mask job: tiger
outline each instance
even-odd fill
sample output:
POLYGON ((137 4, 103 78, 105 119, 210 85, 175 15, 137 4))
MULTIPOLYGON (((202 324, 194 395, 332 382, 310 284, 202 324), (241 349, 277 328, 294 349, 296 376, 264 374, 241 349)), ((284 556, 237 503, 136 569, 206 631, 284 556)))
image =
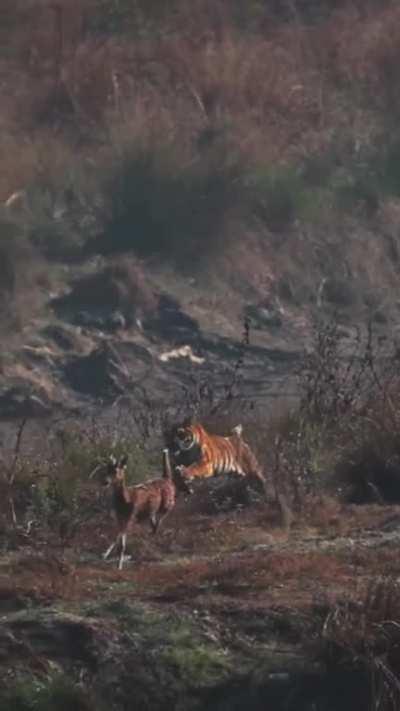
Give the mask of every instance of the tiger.
MULTIPOLYGON (((261 467, 256 457, 242 436, 242 424, 234 427, 230 436, 222 436, 209 433, 201 424, 194 424, 187 422, 177 428, 173 439, 175 462, 179 463, 175 468, 186 483, 220 474, 236 474, 240 476, 257 479, 260 483, 267 499, 266 481, 261 467), (187 460, 192 453, 195 460, 188 464, 180 464, 179 462, 187 460)), ((188 485, 190 493, 194 492, 188 485)))

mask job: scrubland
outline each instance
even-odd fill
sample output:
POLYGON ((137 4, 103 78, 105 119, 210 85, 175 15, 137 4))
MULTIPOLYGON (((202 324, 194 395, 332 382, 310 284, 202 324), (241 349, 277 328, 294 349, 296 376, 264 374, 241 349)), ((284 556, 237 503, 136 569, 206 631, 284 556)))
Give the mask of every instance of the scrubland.
POLYGON ((127 709, 266 709, 299 711, 392 711, 399 709, 399 605, 400 447, 398 347, 397 343, 400 191, 398 122, 400 105, 397 71, 400 56, 399 9, 396 2, 367 0, 269 2, 229 0, 182 2, 86 0, 53 3, 3 0, 0 12, 0 264, 1 390, 29 383, 31 410, 24 412, 24 399, 2 431, 0 479, 1 709, 24 711, 127 709), (130 539, 131 563, 121 572, 100 557, 114 535, 110 499, 90 473, 110 452, 129 454, 129 480, 138 482, 160 471, 164 430, 191 411, 214 431, 226 432, 240 421, 271 482, 271 498, 266 504, 255 490, 247 498, 232 476, 199 486, 190 500, 183 497, 155 539, 139 526, 130 539), (176 373, 170 365, 165 382, 155 378, 151 397, 141 388, 142 372, 126 374, 121 353, 130 346, 146 366, 149 351, 187 343, 187 334, 218 331, 225 341, 203 341, 204 352, 224 361, 217 383, 206 365, 182 370, 182 388, 155 396, 176 373), (248 357, 278 358, 291 347, 303 352, 303 336, 309 350, 287 361, 296 383, 296 405, 255 403, 245 387, 248 357), (104 373, 86 399, 66 413, 62 406, 88 382, 80 362, 93 350, 104 373), (172 297, 185 307, 184 336, 170 343, 161 328, 172 297), (287 498, 293 513, 292 527, 282 527, 273 497, 273 482, 287 498), (242 321, 257 306, 276 318, 261 329, 249 319, 241 342, 242 321), (108 324, 105 309, 119 316, 108 324))

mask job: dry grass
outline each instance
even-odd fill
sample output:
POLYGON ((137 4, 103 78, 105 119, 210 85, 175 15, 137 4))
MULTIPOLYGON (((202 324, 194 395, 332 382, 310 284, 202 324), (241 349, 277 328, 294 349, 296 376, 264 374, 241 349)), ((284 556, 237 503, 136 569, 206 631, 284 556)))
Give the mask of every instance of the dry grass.
POLYGON ((400 19, 399 8, 394 3, 387 3, 378 8, 366 13, 351 7, 341 11, 328 23, 325 46, 328 54, 336 58, 336 66, 330 66, 337 78, 350 82, 354 87, 358 84, 361 91, 368 93, 369 101, 375 101, 378 107, 390 108, 392 115, 397 114, 399 98, 396 82, 393 81, 393 71, 398 62, 400 47, 400 43, 396 27, 400 19), (357 42, 352 41, 351 29, 357 24, 358 33, 357 42))
POLYGON ((348 600, 338 604, 327 615, 321 636, 322 655, 327 661, 328 666, 351 665, 354 669, 363 670, 370 686, 371 699, 376 708, 393 711, 398 708, 399 698, 399 676, 400 672, 399 661, 399 592, 397 580, 390 576, 372 581, 357 601, 348 600))
MULTIPOLYGON (((184 258, 192 266, 194 253, 210 250, 211 262, 226 271, 232 268, 245 277, 253 271, 258 292, 265 293, 265 277, 257 268, 260 261, 268 262, 295 304, 313 299, 322 264, 312 245, 319 241, 333 271, 340 273, 344 240, 351 266, 360 262, 358 242, 346 239, 354 226, 347 224, 335 199, 344 192, 346 204, 362 218, 369 205, 379 206, 396 188, 392 183, 383 190, 351 172, 372 148, 379 153, 390 117, 396 115, 398 99, 395 75, 398 41, 395 31, 398 15, 396 4, 343 2, 335 9, 327 2, 313 25, 302 3, 295 12, 279 6, 275 12, 258 4, 239 11, 236 2, 196 3, 190 11, 178 0, 166 14, 158 4, 147 8, 138 3, 134 14, 127 5, 78 0, 72 4, 60 3, 61 16, 49 4, 11 4, 7 10, 10 38, 7 50, 0 57, 2 115, 0 201, 20 189, 27 189, 31 214, 23 215, 34 238, 46 251, 61 256, 73 234, 79 245, 87 239, 85 219, 88 215, 96 220, 96 235, 107 223, 115 233, 107 202, 111 176, 135 150, 148 162, 155 161, 134 211, 141 216, 137 230, 131 214, 125 225, 121 248, 160 251, 184 258), (78 219, 55 229, 53 215, 68 192, 78 206, 78 219), (296 219, 310 226, 312 236, 303 235, 294 249, 296 219), (239 246, 254 242, 259 251, 261 236, 266 237, 261 260, 239 246), (283 233, 290 238, 274 242, 270 232, 283 233), (180 202, 177 197, 188 183, 193 186, 180 202), (211 249, 219 236, 220 256, 211 249), (207 208, 199 195, 208 191, 207 208), (296 168, 308 164, 304 175, 296 168)), ((384 246, 368 240, 364 281, 375 288, 383 281, 381 272, 384 246)), ((144 168, 139 160, 132 192, 136 194, 144 168)), ((395 284, 395 270, 388 266, 384 276, 395 284)), ((126 205, 132 203, 132 193, 126 192, 126 205)), ((381 229, 387 229, 382 212, 381 229)))
MULTIPOLYGON (((114 564, 79 562, 80 555, 88 555, 91 550, 98 557, 112 536, 112 523, 103 517, 81 529, 79 539, 66 549, 49 546, 46 556, 32 548, 28 537, 19 539, 20 552, 7 565, 7 574, 1 574, 1 593, 3 601, 12 598, 54 601, 58 599, 81 601, 95 598, 101 590, 109 589, 116 596, 192 603, 194 597, 211 600, 240 598, 241 604, 257 601, 267 604, 278 601, 289 606, 301 601, 311 606, 316 597, 326 597, 332 601, 348 596, 358 598, 368 587, 370 579, 400 573, 395 546, 349 549, 332 546, 330 551, 305 550, 312 540, 318 541, 316 522, 298 527, 293 534, 297 542, 291 546, 269 533, 268 540, 262 536, 263 527, 249 511, 246 520, 214 521, 208 517, 199 517, 183 522, 181 515, 176 521, 173 515, 155 540, 137 528, 136 539, 131 537, 131 549, 136 563, 119 572, 114 564), (252 550, 255 543, 262 546, 260 550, 252 550), (192 540, 198 543, 193 548, 192 540), (128 594, 126 583, 130 586, 128 594)), ((398 510, 370 508, 366 511, 351 509, 342 512, 347 530, 341 535, 366 536, 365 528, 378 527, 398 514, 398 510)), ((327 540, 327 532, 324 525, 319 533, 327 540)))
MULTIPOLYGON (((175 33, 165 31, 161 39, 136 40, 134 46, 120 35, 100 40, 88 32, 86 20, 94 10, 82 2, 63 7, 61 47, 53 9, 44 7, 37 13, 25 13, 13 30, 14 50, 9 59, 4 59, 4 74, 9 76, 1 105, 9 108, 8 115, 18 118, 9 137, 9 153, 18 130, 29 123, 35 132, 46 122, 66 127, 66 136, 71 135, 71 121, 77 135, 113 113, 116 121, 128 124, 134 132, 137 125, 151 124, 156 135, 158 122, 183 139, 197 137, 205 147, 218 139, 219 132, 227 132, 233 150, 263 164, 300 157, 327 147, 332 126, 357 122, 358 105, 351 109, 354 93, 340 109, 337 99, 344 94, 338 82, 348 82, 350 93, 357 92, 357 83, 371 96, 384 98, 395 109, 397 83, 390 73, 397 64, 398 40, 395 31, 399 10, 391 5, 365 14, 349 3, 311 30, 300 18, 289 23, 272 22, 265 31, 260 19, 259 30, 239 33, 227 4, 219 3, 219 11, 199 5, 190 18, 182 6, 168 20, 176 23, 175 33), (359 42, 351 42, 356 25, 359 42)), ((6 172, 10 174, 4 191, 9 193, 30 176, 26 149, 6 172)), ((48 127, 45 137, 52 138, 48 127)))

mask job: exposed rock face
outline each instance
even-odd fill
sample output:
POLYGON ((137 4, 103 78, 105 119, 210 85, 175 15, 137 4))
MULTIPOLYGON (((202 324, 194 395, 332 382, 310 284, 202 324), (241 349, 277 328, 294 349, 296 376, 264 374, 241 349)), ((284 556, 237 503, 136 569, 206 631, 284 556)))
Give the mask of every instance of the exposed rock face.
POLYGON ((205 384, 218 397, 231 385, 238 362, 242 363, 240 380, 243 396, 261 401, 271 393, 284 397, 293 393, 292 383, 286 383, 300 355, 305 327, 281 309, 277 299, 266 297, 246 306, 236 301, 236 312, 231 315, 229 302, 223 314, 224 302, 213 308, 207 294, 198 295, 199 284, 178 285, 158 283, 156 276, 125 255, 117 261, 90 260, 72 271, 66 267, 67 278, 57 296, 53 291, 47 301, 47 309, 18 336, 12 346, 7 342, 0 364, 0 419, 44 415, 53 407, 79 410, 102 399, 104 406, 111 405, 119 398, 135 399, 145 392, 156 402, 174 403, 191 389, 197 390, 205 384), (249 318, 252 337, 244 352, 241 342, 244 317, 249 318))

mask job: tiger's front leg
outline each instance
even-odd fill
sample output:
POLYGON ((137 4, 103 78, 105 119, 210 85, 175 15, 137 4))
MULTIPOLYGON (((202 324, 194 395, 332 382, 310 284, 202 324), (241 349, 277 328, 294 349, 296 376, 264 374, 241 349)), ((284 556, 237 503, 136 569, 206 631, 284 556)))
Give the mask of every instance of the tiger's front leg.
POLYGON ((211 460, 203 460, 199 463, 194 463, 189 466, 180 468, 184 478, 190 481, 198 477, 201 478, 206 478, 212 476, 214 473, 214 466, 211 460))
POLYGON ((206 478, 212 476, 214 473, 214 466, 210 458, 204 456, 200 462, 194 463, 188 466, 181 465, 176 468, 180 476, 182 482, 188 493, 193 493, 193 489, 188 484, 196 478, 206 478))

